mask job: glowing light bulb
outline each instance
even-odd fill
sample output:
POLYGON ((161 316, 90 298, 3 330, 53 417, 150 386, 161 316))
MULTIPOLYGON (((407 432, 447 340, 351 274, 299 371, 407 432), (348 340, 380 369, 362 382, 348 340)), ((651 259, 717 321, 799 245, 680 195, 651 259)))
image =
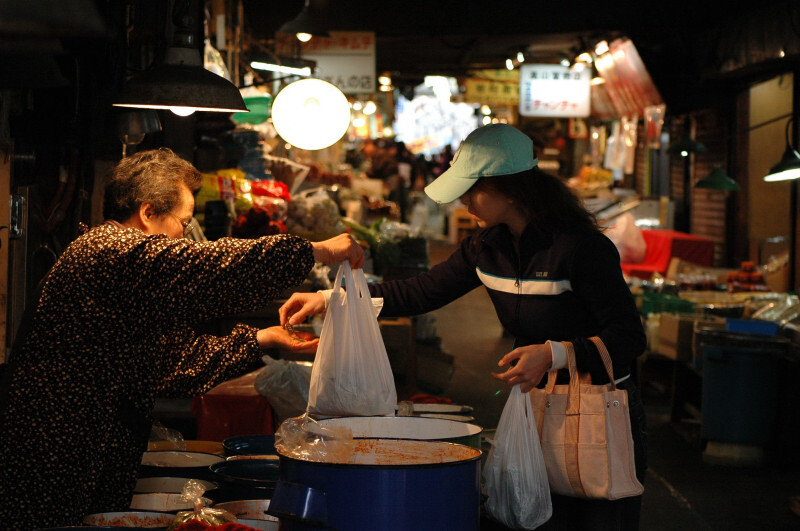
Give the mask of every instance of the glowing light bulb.
POLYGON ((308 150, 316 150, 325 148, 335 143, 346 133, 350 125, 350 106, 345 95, 334 85, 319 79, 307 78, 288 85, 277 94, 272 109, 273 125, 280 136, 286 141, 296 147, 308 150))
POLYGON ((374 101, 369 101, 364 105, 363 112, 366 115, 370 115, 374 114, 377 110, 377 106, 374 101))
POLYGON ((170 107, 169 110, 175 114, 182 117, 190 116, 192 114, 197 110, 192 107, 170 107))
POLYGON ((312 37, 312 35, 308 33, 296 33, 296 38, 300 41, 305 43, 310 41, 312 37))

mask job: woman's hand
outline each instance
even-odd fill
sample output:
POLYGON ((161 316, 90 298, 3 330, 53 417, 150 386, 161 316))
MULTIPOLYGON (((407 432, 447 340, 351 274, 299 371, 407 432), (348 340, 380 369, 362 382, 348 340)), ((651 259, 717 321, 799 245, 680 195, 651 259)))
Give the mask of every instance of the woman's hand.
POLYGON ((312 242, 315 260, 327 264, 337 263, 348 259, 353 269, 357 269, 362 267, 364 262, 364 255, 363 250, 353 237, 349 234, 343 233, 333 238, 319 242, 312 242))
POLYGON ((264 329, 258 330, 257 335, 257 339, 259 346, 263 349, 272 348, 276 348, 296 354, 315 354, 320 340, 312 334, 303 332, 296 332, 291 336, 283 327, 275 326, 264 329))
POLYGON ((320 293, 299 292, 292 294, 288 300, 280 307, 279 312, 280 322, 282 326, 289 324, 293 326, 302 322, 309 316, 324 312, 326 308, 325 297, 320 293))
POLYGON ((510 365, 514 360, 518 360, 517 364, 503 373, 492 373, 494 378, 504 381, 511 386, 520 384, 520 390, 524 393, 528 392, 539 383, 552 364, 552 351, 550 346, 546 344, 537 344, 517 348, 504 356, 497 365, 501 367, 510 365))

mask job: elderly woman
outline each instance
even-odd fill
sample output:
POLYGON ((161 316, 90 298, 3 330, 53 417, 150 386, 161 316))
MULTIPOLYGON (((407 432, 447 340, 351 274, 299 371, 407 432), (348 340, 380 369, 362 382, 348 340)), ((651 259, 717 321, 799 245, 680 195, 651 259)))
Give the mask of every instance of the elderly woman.
POLYGON ((29 335, 13 354, 3 385, 8 397, 0 402, 0 527, 14 530, 79 524, 87 513, 127 509, 150 430, 156 396, 191 397, 241 373, 262 356, 262 349, 275 347, 302 352, 314 351, 317 343, 302 344, 278 326, 261 330, 240 324, 225 338, 196 334, 191 327, 206 320, 259 309, 287 288, 301 283, 317 260, 328 264, 348 259, 355 268, 363 265, 363 252, 347 234, 316 244, 288 234, 249 240, 226 238, 211 242, 194 242, 184 239, 194 208, 194 192, 200 187, 201 173, 167 149, 142 152, 121 161, 114 169, 106 190, 104 213, 108 221, 78 237, 64 252, 47 277, 29 335))

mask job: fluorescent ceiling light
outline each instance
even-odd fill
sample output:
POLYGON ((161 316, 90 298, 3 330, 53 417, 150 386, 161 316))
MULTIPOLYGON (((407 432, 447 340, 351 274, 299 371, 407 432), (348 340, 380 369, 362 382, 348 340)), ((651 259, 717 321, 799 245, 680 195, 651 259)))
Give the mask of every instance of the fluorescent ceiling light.
POLYGON ((311 75, 311 68, 307 66, 299 68, 256 61, 252 61, 250 65, 253 69, 268 71, 290 75, 295 75, 307 77, 311 75))

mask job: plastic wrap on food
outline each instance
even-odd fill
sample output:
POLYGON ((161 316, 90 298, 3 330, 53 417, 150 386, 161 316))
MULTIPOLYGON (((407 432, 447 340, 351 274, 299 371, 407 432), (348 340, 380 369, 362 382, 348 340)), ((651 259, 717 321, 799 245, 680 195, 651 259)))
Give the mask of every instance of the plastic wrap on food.
POLYGON ((306 461, 348 463, 353 457, 355 448, 351 429, 344 426, 327 427, 320 424, 306 413, 303 415, 285 420, 280 426, 275 435, 275 447, 282 455, 306 461))
POLYGON ((178 431, 173 429, 167 428, 157 421, 154 421, 151 427, 151 433, 149 438, 149 442, 159 442, 164 441, 168 442, 170 447, 180 451, 186 450, 186 445, 182 434, 178 431))
POLYGON ((766 304, 760 309, 751 315, 752 318, 776 322, 782 325, 796 318, 800 315, 800 298, 795 295, 790 295, 786 294, 780 298, 766 304))
POLYGON ((237 522, 237 518, 231 513, 225 510, 211 507, 206 507, 203 495, 205 491, 205 487, 201 482, 194 480, 188 480, 184 486, 181 497, 185 501, 193 503, 194 509, 190 511, 182 511, 178 512, 175 518, 168 528, 168 530, 174 530, 182 524, 194 520, 206 525, 217 526, 230 522, 237 522))

